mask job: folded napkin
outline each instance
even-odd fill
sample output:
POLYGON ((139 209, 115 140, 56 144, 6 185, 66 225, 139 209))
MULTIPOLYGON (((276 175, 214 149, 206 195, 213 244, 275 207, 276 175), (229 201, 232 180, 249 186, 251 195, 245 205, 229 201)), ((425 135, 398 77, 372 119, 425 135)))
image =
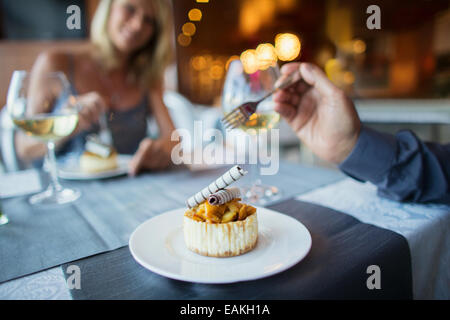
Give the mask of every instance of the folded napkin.
POLYGON ((30 170, 19 171, 0 175, 0 198, 7 198, 26 195, 38 192, 42 190, 42 187, 39 172, 35 169, 28 169, 30 170))

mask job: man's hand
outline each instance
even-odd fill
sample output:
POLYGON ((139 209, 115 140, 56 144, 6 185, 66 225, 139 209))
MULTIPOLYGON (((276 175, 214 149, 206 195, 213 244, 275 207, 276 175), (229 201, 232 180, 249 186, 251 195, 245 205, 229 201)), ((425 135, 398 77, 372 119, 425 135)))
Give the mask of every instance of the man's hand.
POLYGON ((306 63, 290 63, 283 66, 281 70, 282 76, 281 81, 289 74, 298 70, 301 76, 309 86, 302 83, 274 93, 275 108, 294 130, 301 141, 313 151, 316 155, 325 160, 335 163, 340 163, 349 155, 355 145, 359 135, 361 124, 359 118, 351 100, 339 88, 335 87, 320 68, 312 64, 306 63))
POLYGON ((153 140, 148 138, 144 138, 141 142, 129 165, 129 175, 134 176, 140 171, 144 169, 159 170, 167 168, 171 163, 171 154, 172 148, 176 142, 173 142, 169 139, 163 139, 153 140))

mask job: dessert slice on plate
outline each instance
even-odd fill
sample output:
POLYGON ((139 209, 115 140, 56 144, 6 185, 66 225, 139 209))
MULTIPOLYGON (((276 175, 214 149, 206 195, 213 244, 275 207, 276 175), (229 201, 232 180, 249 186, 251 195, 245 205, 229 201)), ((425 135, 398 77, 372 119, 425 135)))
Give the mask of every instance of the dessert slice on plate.
POLYGON ((116 169, 118 167, 117 152, 113 147, 105 144, 101 142, 95 137, 89 136, 85 147, 86 149, 81 156, 79 160, 79 164, 81 172, 90 173, 96 173, 103 172, 116 169))
POLYGON ((185 213, 183 223, 184 241, 188 249, 201 255, 215 257, 228 257, 240 255, 250 251, 254 248, 257 242, 258 234, 258 226, 256 208, 240 202, 240 190, 237 188, 224 188, 246 174, 243 170, 236 166, 199 193, 188 199, 187 204, 189 208, 185 213))
POLYGON ((226 203, 219 205, 211 205, 206 201, 195 207, 186 211, 183 222, 184 238, 186 246, 192 251, 205 256, 222 257, 236 256, 247 252, 253 249, 257 243, 258 231, 258 226, 256 208, 239 202, 240 198, 236 198, 226 203))

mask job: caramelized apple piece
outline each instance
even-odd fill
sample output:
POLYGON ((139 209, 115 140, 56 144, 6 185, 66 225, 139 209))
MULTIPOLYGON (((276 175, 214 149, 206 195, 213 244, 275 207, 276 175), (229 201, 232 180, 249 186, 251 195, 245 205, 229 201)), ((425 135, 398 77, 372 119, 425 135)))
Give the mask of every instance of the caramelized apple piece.
POLYGON ((194 216, 193 214, 192 219, 196 221, 205 222, 205 221, 202 217, 195 215, 194 216))
POLYGON ((204 203, 201 203, 198 207, 195 213, 195 215, 199 217, 204 220, 206 220, 205 207, 204 203))
POLYGON ((194 214, 195 214, 195 210, 194 209, 190 209, 185 212, 185 216, 190 217, 188 218, 193 218, 194 214))
POLYGON ((222 218, 221 222, 224 223, 230 222, 235 220, 235 219, 238 215, 238 211, 226 211, 222 217, 222 218))
POLYGON ((256 208, 252 206, 247 206, 247 216, 249 216, 255 213, 256 212, 256 208))
POLYGON ((240 207, 237 203, 232 201, 232 202, 227 203, 226 206, 227 206, 228 210, 225 211, 230 211, 238 213, 240 209, 240 207))
POLYGON ((225 205, 218 205, 220 206, 211 205, 207 202, 205 202, 205 209, 206 213, 205 214, 206 220, 208 220, 214 223, 220 223, 223 215, 225 211, 226 207, 225 205))
POLYGON ((245 220, 245 219, 247 216, 247 205, 243 204, 239 211, 239 220, 245 220))

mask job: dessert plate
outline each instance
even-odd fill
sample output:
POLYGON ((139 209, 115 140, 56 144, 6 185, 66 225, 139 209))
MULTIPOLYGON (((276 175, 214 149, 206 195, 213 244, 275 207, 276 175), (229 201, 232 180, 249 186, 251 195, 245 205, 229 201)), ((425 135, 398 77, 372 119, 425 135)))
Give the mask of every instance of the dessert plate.
POLYGON ((63 179, 72 180, 88 180, 109 178, 127 174, 128 170, 128 165, 132 158, 132 155, 119 154, 117 157, 118 167, 112 170, 104 171, 96 173, 89 173, 81 171, 78 163, 72 163, 60 166, 58 169, 58 176, 63 179))
POLYGON ((284 214, 265 208, 257 207, 258 227, 258 241, 256 247, 251 251, 239 256, 223 258, 208 257, 202 256, 188 250, 184 243, 183 229, 182 225, 185 208, 178 209, 161 214, 142 223, 132 234, 129 241, 129 248, 134 259, 144 267, 158 274, 173 279, 198 283, 228 283, 259 279, 284 271, 301 261, 309 252, 312 242, 310 233, 304 225, 297 220, 284 214))

